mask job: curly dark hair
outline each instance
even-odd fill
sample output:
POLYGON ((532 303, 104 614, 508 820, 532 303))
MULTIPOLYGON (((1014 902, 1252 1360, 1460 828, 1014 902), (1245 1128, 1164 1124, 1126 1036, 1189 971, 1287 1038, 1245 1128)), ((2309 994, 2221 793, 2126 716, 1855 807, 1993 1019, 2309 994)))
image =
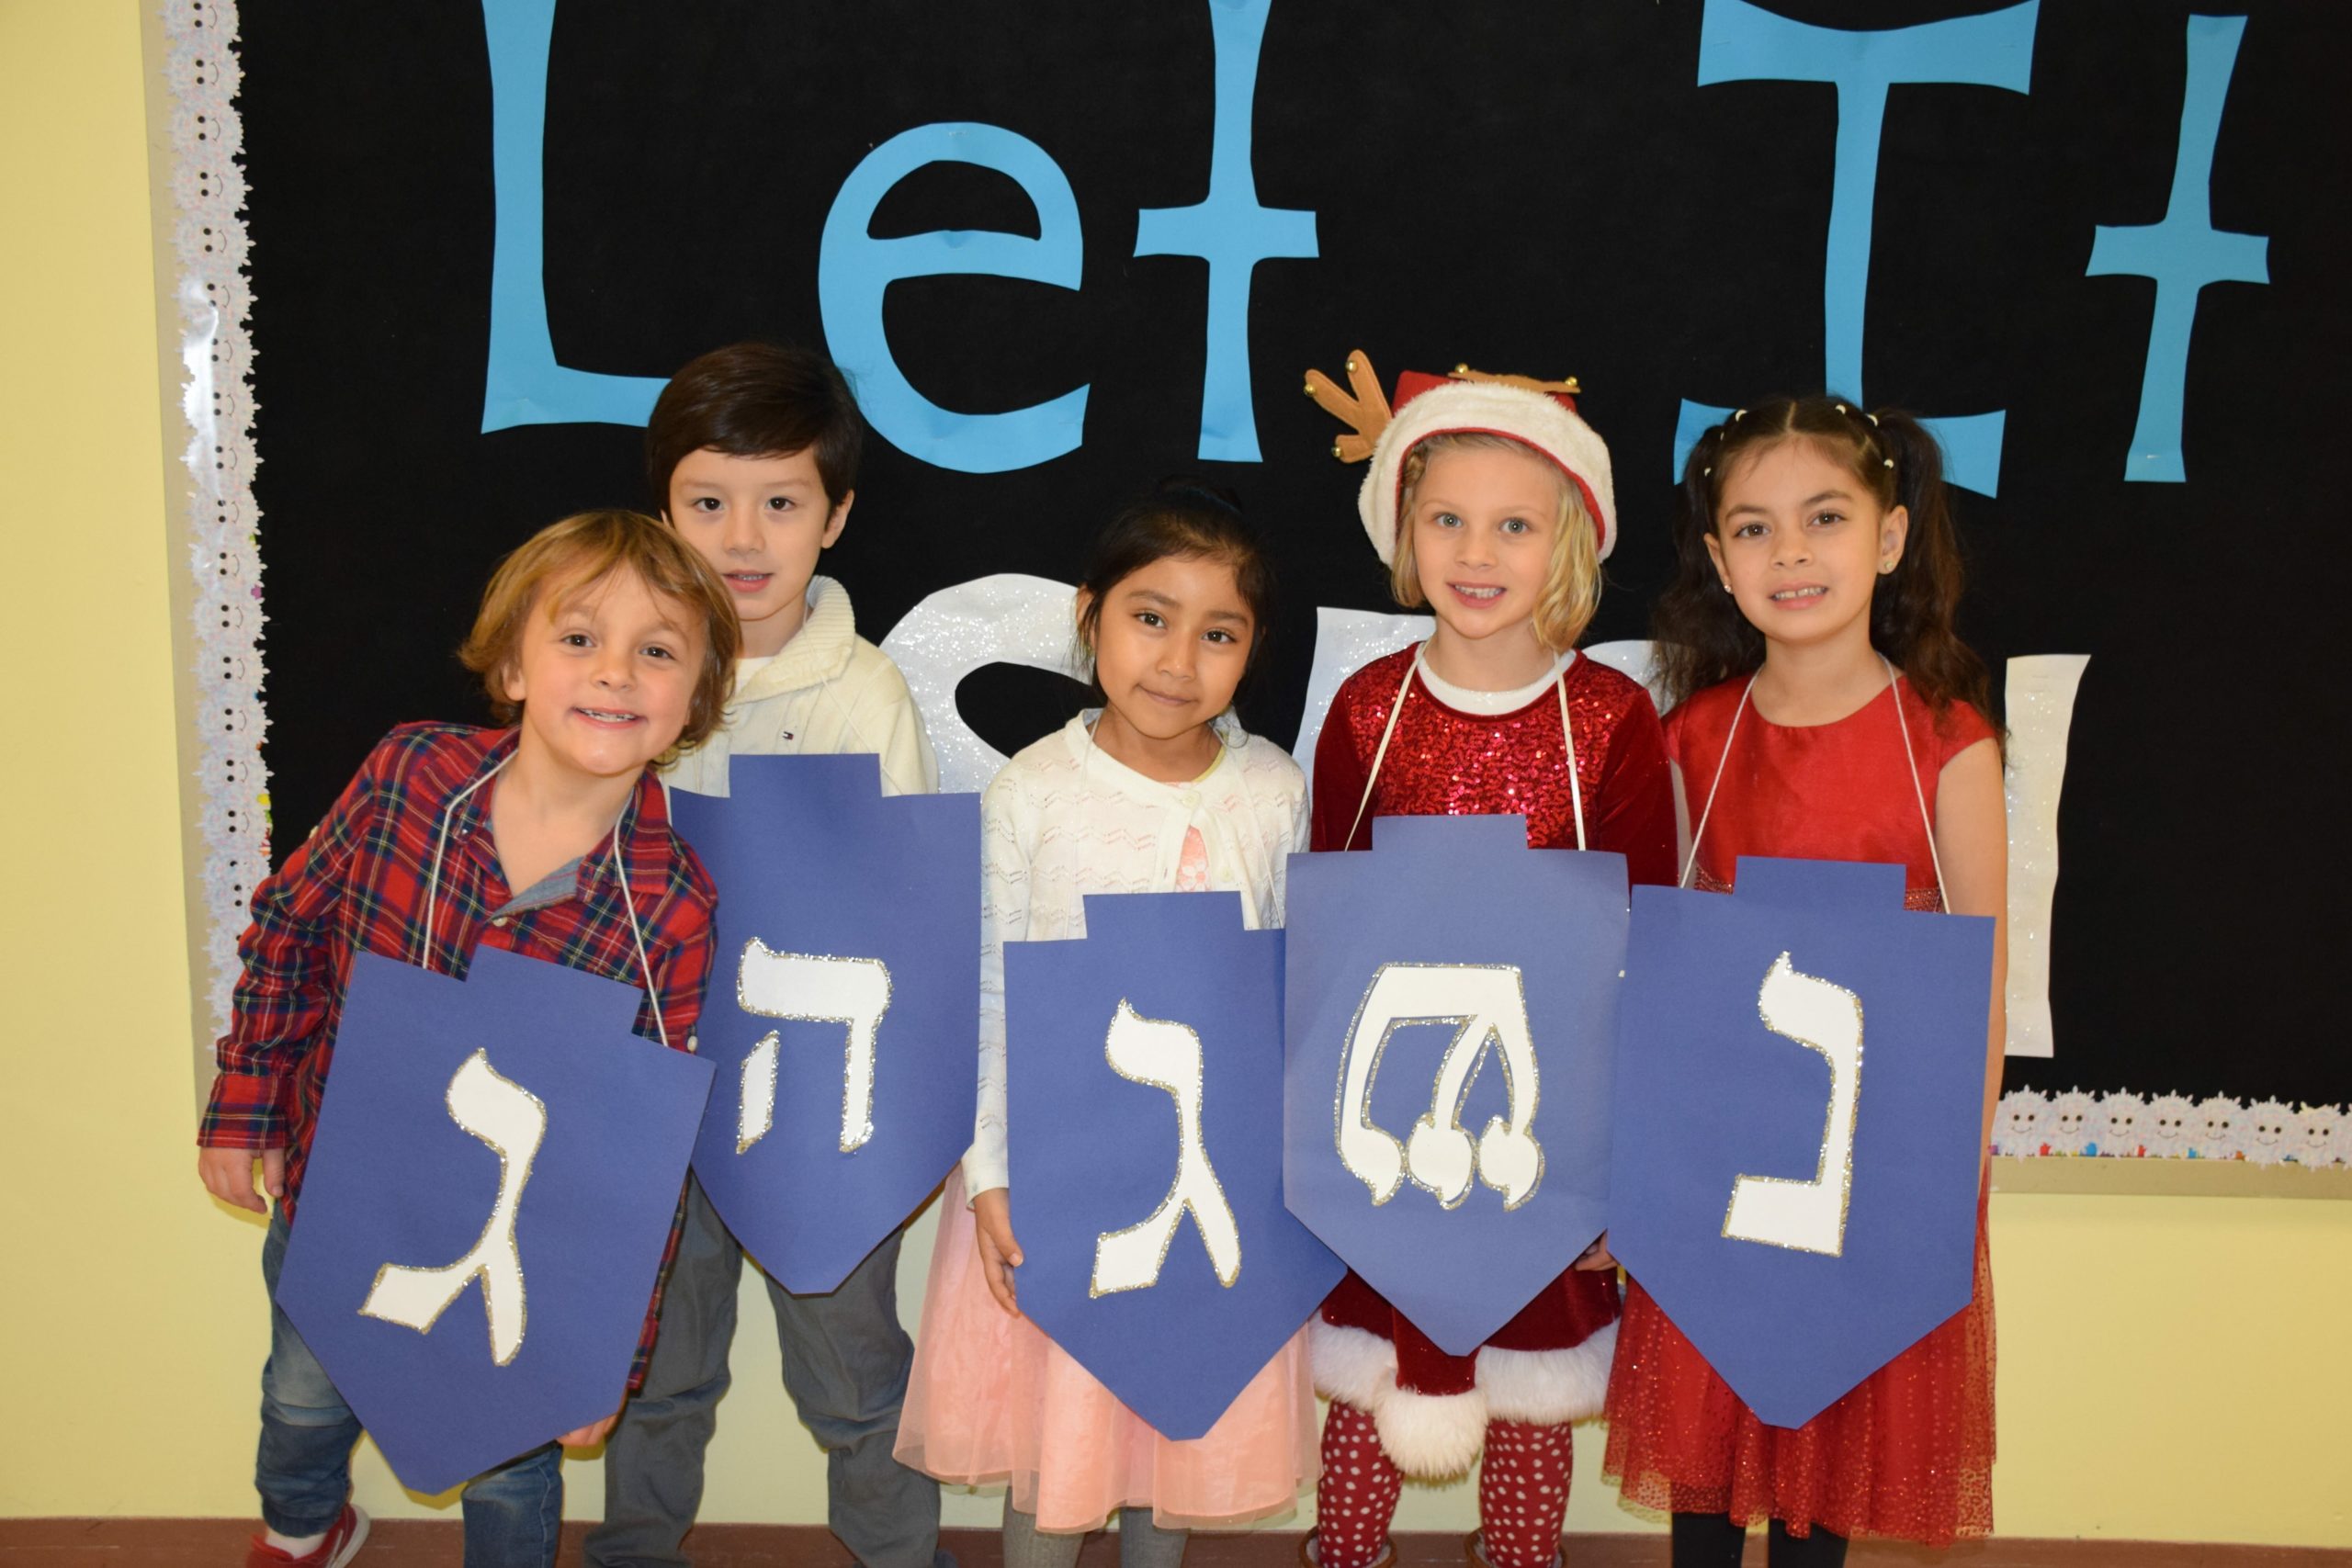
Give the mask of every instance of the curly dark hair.
POLYGON ((1692 448, 1685 465, 1675 524, 1676 569, 1653 616, 1661 674, 1670 706, 1710 686, 1758 669, 1764 660, 1764 638, 1724 592, 1707 550, 1726 479, 1737 464, 1777 443, 1804 438, 1847 468, 1883 508, 1905 507, 1910 524, 1899 563, 1874 584, 1869 626, 1871 646, 1901 669, 1916 692, 1939 716, 1954 701, 1967 702, 1991 718, 1989 672, 1983 660, 1959 638, 1954 626, 1965 574, 1939 445, 1915 416, 1894 409, 1865 412, 1857 402, 1821 395, 1771 398, 1712 428, 1692 448))

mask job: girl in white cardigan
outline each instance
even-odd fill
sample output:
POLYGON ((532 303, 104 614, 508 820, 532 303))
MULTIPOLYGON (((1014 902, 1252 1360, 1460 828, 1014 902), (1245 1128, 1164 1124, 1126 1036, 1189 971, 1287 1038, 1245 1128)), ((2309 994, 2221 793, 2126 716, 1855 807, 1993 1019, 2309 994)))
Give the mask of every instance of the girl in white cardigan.
POLYGON ((1079 637, 1092 660, 1102 705, 1019 752, 992 781, 982 804, 985 872, 979 1098, 974 1144, 949 1186, 897 1450, 900 1461, 959 1484, 1010 1483, 1003 1540, 1006 1568, 1069 1568, 1086 1533, 1121 1508, 1122 1561, 1130 1568, 1170 1568, 1182 1559, 1189 1524, 1237 1522, 1284 1510, 1317 1472, 1315 1409, 1301 1334, 1265 1367, 1205 1437, 1182 1442, 1162 1438, 1019 1313, 1013 1273, 1021 1260, 1006 1174, 1003 942, 1083 938, 1085 894, 1238 890, 1250 927, 1279 926, 1286 854, 1305 847, 1305 778, 1286 752, 1235 723, 1229 703, 1265 637, 1271 605, 1271 570, 1253 535, 1229 501, 1193 485, 1168 485, 1123 513, 1105 534, 1075 601, 1079 637))

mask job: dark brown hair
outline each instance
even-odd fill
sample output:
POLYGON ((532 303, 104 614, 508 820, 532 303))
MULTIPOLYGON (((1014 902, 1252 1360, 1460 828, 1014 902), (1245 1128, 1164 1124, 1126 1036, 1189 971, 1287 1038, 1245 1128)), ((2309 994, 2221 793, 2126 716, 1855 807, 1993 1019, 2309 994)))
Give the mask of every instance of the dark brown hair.
POLYGON ((786 457, 807 449, 812 453, 830 511, 855 488, 864 423, 843 375, 830 360, 812 351, 753 341, 736 344, 703 354, 680 369, 664 387, 648 421, 645 441, 646 470, 653 508, 666 514, 672 474, 684 457, 707 447, 738 457, 786 457))
POLYGON ((1990 680, 1984 662, 1959 638, 1954 626, 1965 574, 1938 443, 1914 416, 1893 409, 1866 413, 1858 403, 1824 394, 1800 398, 1774 397, 1707 431, 1686 459, 1675 526, 1677 569, 1654 614, 1654 633, 1668 707, 1709 686, 1758 669, 1764 660, 1764 639, 1724 592, 1706 547, 1726 480, 1736 467, 1781 441, 1804 439, 1849 471, 1883 509, 1906 508, 1909 528, 1894 570, 1874 581, 1869 626, 1871 646, 1899 668, 1920 697, 1939 715, 1956 700, 1971 704, 1991 719, 1990 680))
POLYGON ((1275 592, 1274 570, 1255 528, 1247 520, 1232 492, 1187 478, 1173 478, 1123 508, 1098 538, 1089 568, 1077 587, 1088 598, 1077 626, 1081 651, 1091 650, 1105 599, 1120 581, 1160 558, 1210 558, 1227 564, 1252 620, 1251 641, 1244 673, 1245 682, 1259 667, 1272 630, 1275 592))
POLYGON ((661 521, 637 513, 607 510, 574 514, 543 528, 501 561, 485 591, 473 627, 458 656, 465 666, 482 679, 493 714, 501 724, 515 723, 522 708, 506 695, 505 682, 516 666, 528 621, 550 593, 583 590, 621 570, 634 573, 653 594, 685 608, 689 627, 700 629, 703 646, 686 723, 673 746, 673 754, 690 750, 718 728, 731 694, 741 633, 731 593, 713 568, 661 521))

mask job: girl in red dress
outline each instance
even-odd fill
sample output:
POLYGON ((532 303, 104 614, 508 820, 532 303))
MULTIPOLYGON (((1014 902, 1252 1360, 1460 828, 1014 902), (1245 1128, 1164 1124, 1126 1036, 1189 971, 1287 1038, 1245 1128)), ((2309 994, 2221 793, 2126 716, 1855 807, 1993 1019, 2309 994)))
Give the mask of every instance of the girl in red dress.
MULTIPOLYGON (((1312 378, 1319 400, 1377 436, 1359 509, 1399 604, 1432 608, 1435 635, 1355 671, 1336 694, 1314 756, 1312 849, 1368 849, 1374 816, 1511 813, 1526 816, 1531 847, 1618 851, 1636 882, 1672 880, 1674 818, 1662 733, 1650 699, 1638 683, 1575 652, 1593 612, 1616 526, 1607 451, 1564 395, 1524 382, 1405 376, 1392 420, 1361 355, 1350 363, 1357 400, 1312 378)), ((1469 1357, 1449 1357, 1351 1271, 1309 1326, 1317 1387, 1330 1397, 1311 1561, 1324 1568, 1363 1568, 1393 1559, 1386 1540, 1404 1475, 1445 1476, 1464 1471, 1484 1449, 1473 1560, 1503 1568, 1544 1568, 1555 1562, 1570 1477, 1570 1423, 1600 1408, 1620 1307, 1608 1256, 1596 1247, 1469 1357)))
MULTIPOLYGON (((1741 854, 1904 863, 1907 907, 2005 918, 2007 848, 1999 734, 1987 716, 1988 671, 1953 632, 1962 574, 1935 439, 1911 417, 1822 397, 1776 400, 1736 414, 1700 441, 1686 464, 1677 541, 1679 567, 1656 616, 1665 686, 1673 704, 1665 729, 1686 825, 1685 882, 1725 892, 1741 854)), ((1993 1325, 1980 1178, 1976 1287, 1972 1303, 1799 1429, 1767 1426, 1736 1396, 1635 1280, 1629 1291, 1608 1400, 1610 1432, 1604 1465, 1630 1500, 1671 1512, 1675 1568, 1738 1563, 1747 1522, 1769 1517, 1772 1564, 1841 1564, 1851 1535, 1894 1537, 1939 1546, 1991 1527, 1993 1325)), ((1997 924, 1983 1114, 1987 1137, 2002 1066, 2005 929, 1997 924)))

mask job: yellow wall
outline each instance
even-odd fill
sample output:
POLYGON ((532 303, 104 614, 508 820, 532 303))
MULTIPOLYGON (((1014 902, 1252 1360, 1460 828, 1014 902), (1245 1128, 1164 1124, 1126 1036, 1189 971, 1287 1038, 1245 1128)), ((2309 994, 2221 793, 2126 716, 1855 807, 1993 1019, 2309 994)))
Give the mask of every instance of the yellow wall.
MULTIPOLYGON (((187 974, 170 599, 177 479, 165 462, 144 116, 139 0, 7 0, 0 6, 0 180, 7 376, 0 389, 0 468, 13 495, 4 636, 14 763, 0 774, 0 818, 10 825, 5 934, 14 1013, 1 1037, 13 1097, 0 1334, 10 1361, 0 1438, 0 1515, 246 1515, 265 1307, 254 1267, 259 1230, 204 1199, 192 1174, 187 974)), ((1996 1503, 2005 1533, 2352 1545, 2352 1362, 2342 1328, 2352 1310, 2352 1202, 2019 1196, 1996 1199, 2003 1449, 1996 1503)), ((810 1521, 821 1516, 821 1463, 777 1390, 773 1336, 746 1334, 712 1467, 710 1518, 810 1521)), ((1572 1520, 1581 1529, 1629 1529, 1586 1443, 1572 1520)), ((1407 1527, 1463 1529, 1473 1495, 1463 1487, 1409 1495, 1407 1527)), ((360 1474, 363 1501, 379 1514, 418 1514, 370 1453, 360 1474)), ((595 1469, 573 1465, 572 1513, 592 1515, 600 1502, 595 1469)), ((911 1302, 929 1246, 929 1223, 909 1247, 903 1285, 911 1302)), ((991 1520, 991 1499, 954 1498, 951 1521, 991 1520)), ((763 1324, 764 1303, 746 1294, 744 1322, 763 1324)))

